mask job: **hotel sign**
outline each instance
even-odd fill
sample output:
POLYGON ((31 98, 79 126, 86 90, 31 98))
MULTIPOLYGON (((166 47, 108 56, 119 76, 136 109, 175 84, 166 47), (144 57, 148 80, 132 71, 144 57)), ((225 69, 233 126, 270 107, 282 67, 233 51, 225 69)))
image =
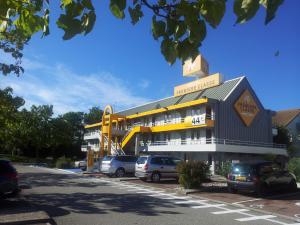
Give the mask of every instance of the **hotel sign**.
POLYGON ((189 59, 184 62, 183 69, 183 76, 186 77, 194 76, 199 77, 203 77, 208 75, 209 71, 209 65, 203 56, 200 55, 199 54, 193 62, 192 59, 189 59))
POLYGON ((241 119, 247 127, 249 127, 253 121, 256 116, 259 112, 260 111, 258 106, 250 92, 247 90, 245 90, 235 103, 234 106, 234 107, 241 119))
POLYGON ((211 75, 182 85, 176 86, 174 89, 174 96, 178 96, 194 92, 202 90, 216 86, 220 85, 222 82, 222 78, 221 74, 217 73, 212 75, 211 75))

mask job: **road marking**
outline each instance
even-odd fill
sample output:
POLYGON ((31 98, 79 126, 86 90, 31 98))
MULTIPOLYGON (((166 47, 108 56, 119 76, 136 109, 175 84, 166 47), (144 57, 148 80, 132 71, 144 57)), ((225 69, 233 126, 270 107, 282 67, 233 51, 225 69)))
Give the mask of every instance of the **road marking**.
POLYGON ((233 213, 237 213, 250 211, 246 209, 237 209, 235 210, 228 210, 222 211, 212 212, 212 214, 219 215, 233 213))
POLYGON ((207 200, 187 200, 183 201, 178 201, 173 203, 178 204, 185 204, 196 203, 200 203, 200 204, 209 201, 207 200))
POLYGON ((174 199, 172 200, 179 199, 183 200, 186 199, 191 199, 191 197, 181 197, 177 196, 168 195, 166 195, 170 197, 162 198, 161 199, 165 200, 169 200, 174 199))
POLYGON ((241 201, 232 203, 233 204, 238 204, 248 202, 257 201, 262 199, 260 198, 255 198, 257 199, 253 199, 241 201))
POLYGON ((264 215, 262 216, 255 216, 243 218, 237 219, 234 219, 241 222, 243 222, 257 220, 268 219, 277 217, 273 215, 264 215))
POLYGON ((300 206, 300 202, 298 202, 294 204, 297 206, 300 206))
POLYGON ((265 206, 262 204, 253 204, 248 207, 252 208, 261 209, 265 206))
POLYGON ((300 214, 295 214, 294 217, 299 218, 300 218, 300 214))
POLYGON ((192 206, 189 208, 198 209, 206 208, 215 207, 222 207, 227 205, 224 204, 205 204, 207 205, 197 206, 192 206))
POLYGON ((168 194, 161 193, 157 193, 159 194, 153 194, 147 196, 152 197, 166 196, 168 194))

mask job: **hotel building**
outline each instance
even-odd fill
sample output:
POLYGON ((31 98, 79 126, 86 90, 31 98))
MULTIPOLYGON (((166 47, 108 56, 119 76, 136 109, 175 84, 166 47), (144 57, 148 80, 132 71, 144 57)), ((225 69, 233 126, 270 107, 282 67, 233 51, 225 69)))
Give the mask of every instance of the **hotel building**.
POLYGON ((212 170, 222 162, 227 161, 237 161, 262 158, 267 154, 273 154, 281 156, 287 156, 285 146, 273 144, 272 123, 272 112, 264 108, 245 76, 238 77, 224 82, 220 73, 208 75, 208 65, 202 56, 198 56, 194 62, 189 61, 184 64, 183 69, 184 76, 196 76, 194 81, 175 87, 173 96, 121 111, 115 113, 110 105, 105 108, 101 123, 86 125, 86 132, 84 136, 87 145, 82 146, 82 151, 87 151, 89 155, 99 156, 121 154, 158 154, 173 155, 188 160, 206 160, 212 165, 212 170))

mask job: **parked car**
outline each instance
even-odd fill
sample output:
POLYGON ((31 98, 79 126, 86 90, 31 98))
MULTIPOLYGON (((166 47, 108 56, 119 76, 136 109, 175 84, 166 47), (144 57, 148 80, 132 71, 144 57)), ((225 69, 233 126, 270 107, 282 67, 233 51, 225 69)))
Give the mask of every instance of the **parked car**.
POLYGON ((279 190, 288 189, 292 191, 297 190, 297 185, 296 180, 296 176, 283 169, 277 164, 272 162, 264 161, 263 162, 245 163, 241 163, 233 164, 231 171, 228 175, 227 182, 228 186, 228 190, 233 193, 237 192, 239 190, 244 190, 251 191, 255 192, 259 194, 266 194, 270 190, 279 190))
POLYGON ((137 160, 137 158, 136 156, 126 155, 122 155, 118 156, 105 156, 102 161, 100 168, 101 173, 108 174, 106 175, 111 176, 115 175, 117 177, 122 177, 126 175, 124 174, 130 174, 130 173, 134 174, 135 170, 135 164, 137 160))
POLYGON ((0 195, 1 197, 6 196, 9 194, 12 196, 14 196, 18 194, 20 190, 18 184, 18 174, 16 170, 8 160, 4 160, 0 159, 0 195))
POLYGON ((149 156, 151 155, 147 156, 140 156, 137 161, 135 167, 135 176, 145 181, 149 179, 154 182, 159 182, 161 178, 171 178, 178 179, 178 174, 176 170, 176 165, 181 161, 180 159, 168 156, 162 156, 156 155, 149 156))
POLYGON ((87 166, 87 159, 86 158, 84 159, 79 161, 75 161, 74 166, 76 167, 74 168, 79 168, 83 170, 86 170, 87 166))

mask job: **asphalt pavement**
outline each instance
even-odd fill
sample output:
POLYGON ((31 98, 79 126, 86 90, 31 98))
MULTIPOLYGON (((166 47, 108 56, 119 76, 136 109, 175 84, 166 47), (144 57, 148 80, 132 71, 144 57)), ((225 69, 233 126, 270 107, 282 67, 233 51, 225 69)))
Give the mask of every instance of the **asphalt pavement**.
POLYGON ((38 168, 22 166, 17 167, 20 174, 21 185, 28 188, 23 190, 21 196, 34 208, 45 212, 54 219, 54 223, 68 225, 82 224, 86 225, 91 224, 117 225, 136 224, 147 225, 152 224, 177 225, 239 225, 243 224, 260 225, 278 224, 285 225, 300 225, 300 221, 290 220, 275 215, 262 213, 239 207, 225 204, 217 203, 208 199, 204 199, 185 196, 180 196, 175 193, 163 191, 159 189, 138 184, 117 181, 107 178, 91 178, 62 171, 43 168, 38 168))

